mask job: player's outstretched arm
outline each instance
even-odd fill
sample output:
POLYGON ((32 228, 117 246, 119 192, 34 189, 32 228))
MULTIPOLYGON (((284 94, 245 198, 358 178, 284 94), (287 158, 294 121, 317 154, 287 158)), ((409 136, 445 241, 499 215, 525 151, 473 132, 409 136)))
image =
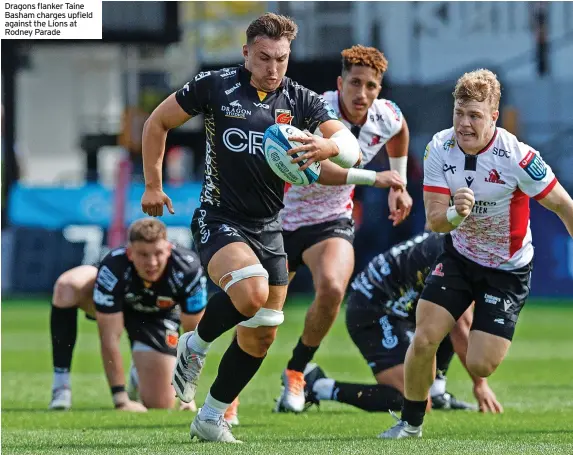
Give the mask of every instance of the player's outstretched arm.
POLYGON ((471 305, 456 323, 450 334, 454 350, 463 366, 473 381, 473 391, 479 406, 480 412, 503 413, 503 407, 498 401, 494 393, 489 386, 487 379, 472 374, 467 367, 466 360, 470 330, 473 319, 473 305, 471 305))
POLYGON ((150 216, 161 216, 163 212, 163 205, 167 206, 170 213, 174 213, 171 201, 162 191, 162 166, 165 150, 165 144, 168 131, 183 124, 192 117, 184 111, 177 101, 173 93, 159 105, 152 113, 145 123, 143 130, 142 145, 142 151, 145 185, 145 190, 142 200, 142 210, 150 216))
POLYGON ((551 191, 543 198, 537 201, 542 205, 557 214, 563 222, 571 237, 573 237, 573 200, 564 188, 557 182, 551 191))
POLYGON ((371 170, 357 169, 353 168, 349 169, 345 169, 327 160, 322 162, 321 170, 318 181, 321 184, 329 186, 345 185, 349 184, 371 186, 379 188, 386 188, 391 187, 402 191, 406 186, 396 171, 390 171, 376 172, 371 170))
POLYGON ((125 377, 122 357, 120 349, 120 338, 124 328, 124 323, 123 312, 109 313, 104 313, 97 311, 96 316, 100 338, 101 351, 104 368, 111 391, 114 404, 117 409, 135 411, 146 411, 145 406, 130 401, 125 390, 125 377))

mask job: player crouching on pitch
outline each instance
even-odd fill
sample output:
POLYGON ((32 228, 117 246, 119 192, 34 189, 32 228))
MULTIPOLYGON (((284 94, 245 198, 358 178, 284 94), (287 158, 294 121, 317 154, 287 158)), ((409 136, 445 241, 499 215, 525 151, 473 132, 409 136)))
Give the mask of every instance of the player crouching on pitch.
MULTIPOLYGON (((128 232, 129 241, 126 248, 117 248, 108 253, 98 268, 88 265, 76 267, 63 273, 55 283, 51 315, 51 327, 54 374, 50 410, 66 410, 71 408, 71 392, 70 371, 73 351, 77 335, 77 309, 81 308, 89 319, 97 319, 104 365, 116 409, 128 411, 144 411, 148 408, 172 408, 175 403, 175 394, 170 382, 173 369, 180 325, 187 331, 194 330, 203 313, 206 302, 206 281, 196 253, 176 246, 167 241, 166 226, 159 220, 147 218, 134 222, 128 232), (125 326, 130 340, 134 365, 130 373, 129 397, 124 385, 125 379, 119 341, 125 326), (138 394, 142 403, 136 401, 138 394)), ((182 404, 181 409, 195 410, 194 403, 182 404)))

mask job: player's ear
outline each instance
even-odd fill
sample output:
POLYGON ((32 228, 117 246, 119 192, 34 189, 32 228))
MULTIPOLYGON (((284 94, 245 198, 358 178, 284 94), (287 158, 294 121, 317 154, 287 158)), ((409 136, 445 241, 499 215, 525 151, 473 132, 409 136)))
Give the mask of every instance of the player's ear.
POLYGON ((133 253, 130 243, 129 245, 129 242, 126 248, 126 255, 129 261, 132 261, 133 253))
POLYGON ((337 79, 337 88, 339 92, 339 94, 342 90, 343 80, 342 76, 338 76, 337 79))
POLYGON ((246 44, 244 44, 242 48, 242 53, 245 59, 248 59, 248 45, 246 44))
POLYGON ((494 123, 498 120, 499 116, 499 110, 495 109, 492 115, 492 119, 494 123))

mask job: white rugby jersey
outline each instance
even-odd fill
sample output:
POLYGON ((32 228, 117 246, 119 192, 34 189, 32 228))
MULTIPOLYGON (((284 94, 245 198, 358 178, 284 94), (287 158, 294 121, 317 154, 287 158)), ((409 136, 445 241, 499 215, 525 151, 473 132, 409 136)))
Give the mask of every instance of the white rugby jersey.
MULTIPOLYGON (((301 186, 286 185, 285 189, 284 202, 285 207, 281 212, 282 225, 284 230, 292 231, 304 226, 312 225, 341 218, 352 218, 354 185, 332 186, 327 186, 316 183, 311 185, 301 186)), ((340 108, 338 91, 329 91, 323 95, 341 121, 357 136, 362 154, 362 161, 358 167, 364 167, 373 159, 387 141, 401 131, 403 115, 397 105, 391 101, 378 98, 368 110, 366 123, 360 127, 353 125, 345 119, 340 108)), ((317 129, 314 134, 320 135, 321 130, 317 129)))
POLYGON ((452 196, 460 187, 468 187, 474 191, 475 204, 469 217, 451 232, 454 247, 460 254, 483 266, 505 270, 513 270, 528 264, 533 258, 532 238, 529 223, 529 198, 542 199, 553 189, 557 181, 550 167, 544 162, 539 153, 504 129, 498 128, 489 144, 475 156, 467 155, 459 148, 455 138, 454 129, 450 128, 434 135, 424 154, 424 191, 436 192, 452 196))

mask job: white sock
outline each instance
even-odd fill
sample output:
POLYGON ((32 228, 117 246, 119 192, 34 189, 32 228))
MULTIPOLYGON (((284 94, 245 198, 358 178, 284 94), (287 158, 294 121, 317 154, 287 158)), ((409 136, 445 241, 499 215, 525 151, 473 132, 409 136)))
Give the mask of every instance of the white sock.
POLYGON ((130 372, 130 380, 134 388, 138 388, 139 384, 139 379, 137 370, 133 362, 131 363, 130 372))
POLYGON ((446 389, 446 381, 445 377, 441 378, 436 378, 432 385, 430 389, 430 396, 434 397, 435 396, 443 395, 445 393, 446 389))
POLYGON ((199 420, 213 420, 218 421, 224 414, 227 409, 230 405, 230 403, 224 403, 220 401, 213 398, 210 393, 206 397, 204 405, 201 408, 199 415, 199 420))
POLYGON ((204 340, 199 336, 196 329, 192 334, 187 340, 187 348, 201 355, 205 355, 212 343, 204 340))
POLYGON ((313 391, 317 396, 318 400, 331 400, 335 382, 333 378, 322 378, 315 381, 313 385, 313 391))
POLYGON ((53 381, 53 385, 52 390, 56 390, 64 387, 69 388, 71 388, 70 379, 70 372, 68 371, 54 371, 53 381))

